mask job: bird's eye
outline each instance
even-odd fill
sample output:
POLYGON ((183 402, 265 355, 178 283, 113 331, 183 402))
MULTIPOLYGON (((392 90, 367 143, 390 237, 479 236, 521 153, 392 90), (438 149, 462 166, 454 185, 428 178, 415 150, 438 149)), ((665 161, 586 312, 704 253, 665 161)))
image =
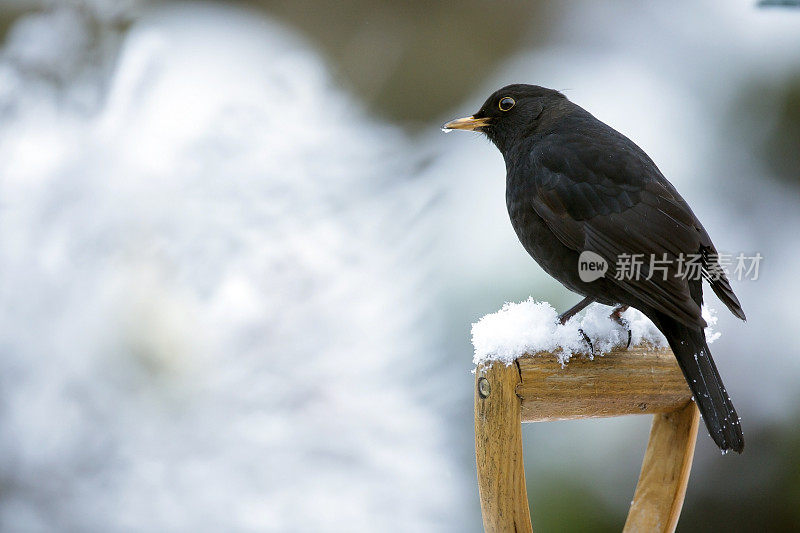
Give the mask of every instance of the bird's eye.
POLYGON ((499 109, 502 111, 509 111, 515 105, 515 101, 513 98, 509 97, 503 97, 499 102, 499 109))

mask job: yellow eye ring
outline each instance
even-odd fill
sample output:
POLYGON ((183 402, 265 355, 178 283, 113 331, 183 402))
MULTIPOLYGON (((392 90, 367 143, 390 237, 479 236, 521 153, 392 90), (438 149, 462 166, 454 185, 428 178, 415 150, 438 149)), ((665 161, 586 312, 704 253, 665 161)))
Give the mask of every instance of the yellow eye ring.
POLYGON ((505 112, 509 110, 514 107, 515 103, 514 99, 510 97, 504 97, 500 99, 498 106, 500 110, 505 112))

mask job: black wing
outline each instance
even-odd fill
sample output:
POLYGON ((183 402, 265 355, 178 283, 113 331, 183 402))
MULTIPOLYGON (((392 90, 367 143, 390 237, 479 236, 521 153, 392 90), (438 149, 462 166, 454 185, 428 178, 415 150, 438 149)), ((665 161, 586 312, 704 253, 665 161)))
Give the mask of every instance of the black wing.
MULTIPOLYGON (((614 130, 602 124, 604 131, 599 135, 585 129, 579 133, 553 133, 538 142, 531 152, 529 161, 534 179, 533 207, 563 244, 579 252, 590 250, 602 256, 609 264, 608 277, 645 304, 666 314, 688 326, 706 325, 701 316, 700 302, 691 297, 688 280, 678 274, 678 256, 702 255, 703 274, 708 278, 709 270, 716 265, 716 251, 708 235, 688 205, 645 153, 631 141, 614 130), (643 254, 642 275, 637 279, 616 279, 616 262, 624 254, 643 254), (650 256, 654 254, 658 260, 667 259, 659 265, 666 269, 666 278, 662 271, 654 272, 648 280, 650 256)), ((723 274, 716 281, 710 280, 714 291, 736 316, 744 319, 744 313, 726 278, 723 274)))

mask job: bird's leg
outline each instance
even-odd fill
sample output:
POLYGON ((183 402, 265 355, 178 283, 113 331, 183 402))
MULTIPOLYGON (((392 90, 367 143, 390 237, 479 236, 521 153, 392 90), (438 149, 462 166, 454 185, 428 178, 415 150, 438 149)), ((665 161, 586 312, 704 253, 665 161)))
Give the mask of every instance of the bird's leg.
POLYGON ((627 329, 628 337, 626 348, 629 348, 632 340, 632 332, 628 323, 621 315, 630 307, 627 305, 619 305, 614 309, 610 315, 611 320, 615 321, 623 327, 627 329))
MULTIPOLYGON (((563 325, 579 312, 595 301, 590 297, 586 297, 574 306, 558 316, 558 320, 561 325, 563 325)), ((593 345, 591 341, 584 331, 579 328, 579 332, 587 343, 589 347, 590 354, 594 353, 593 345)))
POLYGON ((566 324, 567 321, 594 301, 592 297, 586 297, 577 304, 563 313, 558 316, 559 323, 562 325, 566 324))
POLYGON ((627 305, 619 305, 615 307, 610 316, 611 319, 620 324, 624 326, 624 320, 621 315, 628 310, 629 306, 627 305))

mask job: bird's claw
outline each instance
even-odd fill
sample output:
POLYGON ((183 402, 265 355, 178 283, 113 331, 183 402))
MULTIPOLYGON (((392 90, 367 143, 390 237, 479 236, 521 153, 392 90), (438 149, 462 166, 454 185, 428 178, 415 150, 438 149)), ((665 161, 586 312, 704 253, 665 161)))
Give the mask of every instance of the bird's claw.
POLYGON ((582 335, 584 340, 585 340, 589 347, 589 354, 594 357, 594 351, 593 344, 588 336, 583 330, 583 329, 579 328, 578 330, 581 335, 582 335))
POLYGON ((629 321, 622 317, 622 313, 628 309, 628 306, 618 306, 613 311, 610 316, 611 319, 627 330, 627 337, 626 350, 629 349, 632 341, 632 332, 629 321))

